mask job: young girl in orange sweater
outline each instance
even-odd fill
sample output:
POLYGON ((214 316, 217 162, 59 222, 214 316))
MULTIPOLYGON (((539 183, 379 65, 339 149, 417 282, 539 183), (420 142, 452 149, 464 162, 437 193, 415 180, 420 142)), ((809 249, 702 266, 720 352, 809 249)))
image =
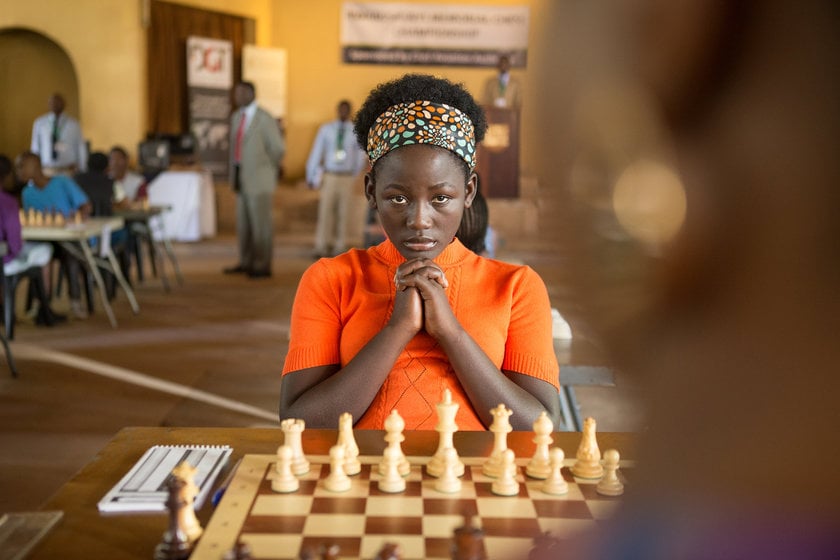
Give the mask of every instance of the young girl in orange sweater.
POLYGON ((529 430, 539 413, 546 410, 556 424, 558 416, 558 367, 553 349, 549 298, 541 278, 529 267, 508 264, 475 255, 455 238, 465 208, 471 205, 476 192, 475 146, 483 137, 487 125, 482 110, 465 89, 446 80, 424 75, 408 75, 373 90, 355 118, 355 131, 360 145, 367 151, 372 168, 365 178, 366 199, 378 214, 388 240, 367 250, 351 250, 334 258, 318 260, 303 274, 293 306, 290 344, 283 371, 280 418, 303 418, 309 427, 336 427, 339 414, 351 412, 359 429, 380 429, 391 410, 397 408, 410 430, 433 429, 437 421, 435 405, 447 387, 460 405, 456 421, 461 430, 483 430, 493 421, 489 410, 502 402, 511 410, 514 429, 529 430))

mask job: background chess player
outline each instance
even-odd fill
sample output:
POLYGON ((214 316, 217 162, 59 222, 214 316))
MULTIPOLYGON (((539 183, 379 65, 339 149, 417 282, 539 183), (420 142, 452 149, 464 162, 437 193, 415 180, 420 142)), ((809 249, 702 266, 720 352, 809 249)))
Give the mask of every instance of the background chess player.
MULTIPOLYGON (((628 488, 626 508, 611 536, 585 557, 614 559, 717 558, 837 558, 840 553, 840 481, 837 476, 840 379, 840 272, 838 216, 840 209, 840 29, 840 3, 829 0, 738 2, 641 0, 554 6, 556 21, 568 21, 579 65, 566 61, 579 78, 575 116, 553 114, 552 131, 578 123, 572 189, 573 217, 581 217, 576 258, 580 295, 619 366, 645 384, 648 426, 642 435, 637 477, 628 488), (650 213, 640 222, 632 207, 640 201, 650 213), (662 227, 676 215, 675 227, 662 227)), ((568 84, 546 84, 546 98, 567 95, 568 84)))
POLYGON ((550 304, 544 283, 531 268, 494 261, 474 254, 455 238, 465 208, 471 205, 476 191, 475 143, 482 139, 486 126, 483 112, 466 90, 447 81, 424 75, 408 75, 373 90, 354 121, 357 140, 367 151, 372 167, 365 177, 366 199, 378 214, 388 240, 365 251, 353 249, 337 257, 317 261, 302 276, 293 306, 289 349, 284 366, 280 401, 280 417, 305 419, 308 427, 335 427, 340 413, 351 412, 358 429, 382 429, 387 415, 397 408, 408 430, 435 428, 437 403, 446 387, 460 407, 455 421, 461 430, 484 430, 492 421, 490 409, 502 402, 515 412, 510 420, 515 429, 530 429, 540 412, 547 411, 556 426, 558 415, 558 368, 552 345, 550 304))

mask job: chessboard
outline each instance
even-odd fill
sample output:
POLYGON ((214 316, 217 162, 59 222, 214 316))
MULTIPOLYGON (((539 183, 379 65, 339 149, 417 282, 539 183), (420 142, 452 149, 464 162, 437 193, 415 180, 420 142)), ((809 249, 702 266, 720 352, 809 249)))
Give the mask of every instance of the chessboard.
MULTIPOLYGON (((454 529, 464 525, 466 516, 484 532, 483 542, 488 559, 525 558, 534 546, 534 538, 547 532, 561 541, 594 527, 612 515, 621 499, 596 494, 597 480, 586 480, 574 477, 569 468, 575 461, 574 457, 565 459, 562 473, 569 486, 568 493, 559 496, 546 494, 540 489, 543 481, 529 478, 523 473, 529 457, 516 458, 517 481, 521 483, 518 495, 505 497, 491 493, 492 479, 482 474, 481 466, 488 458, 461 456, 465 468, 460 491, 450 495, 434 489, 434 478, 426 474, 425 465, 430 457, 407 457, 411 467, 404 492, 391 494, 380 491, 377 484, 380 477, 377 466, 382 456, 359 456, 363 471, 353 477, 350 491, 336 493, 325 490, 324 480, 330 473, 329 456, 307 455, 311 470, 300 478, 300 489, 284 495, 271 489, 277 455, 244 455, 244 457, 191 556, 193 560, 218 560, 239 541, 249 544, 253 559, 299 558, 301 551, 327 545, 338 545, 340 558, 374 558, 386 542, 400 544, 403 558, 432 559, 450 559, 454 529)), ((624 481, 632 477, 632 462, 621 461, 618 476, 624 481)))

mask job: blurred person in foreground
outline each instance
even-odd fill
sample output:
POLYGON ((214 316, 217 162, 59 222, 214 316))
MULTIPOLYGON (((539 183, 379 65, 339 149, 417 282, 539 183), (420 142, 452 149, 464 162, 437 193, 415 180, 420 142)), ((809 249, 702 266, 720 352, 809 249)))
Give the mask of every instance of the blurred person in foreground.
MULTIPOLYGON (((638 465, 621 513, 592 546, 575 557, 613 559, 752 558, 840 559, 840 487, 837 443, 840 348, 840 272, 838 216, 840 209, 840 76, 840 4, 830 0, 742 2, 641 0, 605 8, 589 21, 575 22, 587 34, 580 44, 603 55, 601 72, 586 73, 584 103, 593 101, 596 81, 607 76, 630 79, 629 97, 642 91, 662 124, 684 195, 684 218, 676 234, 630 275, 618 276, 614 255, 630 253, 597 231, 606 222, 603 207, 580 205, 581 215, 588 213, 588 237, 578 245, 581 294, 618 367, 645 384, 648 428, 640 435, 638 465)), ((614 110, 603 128, 592 126, 581 134, 587 141, 621 142, 614 130, 632 113, 614 110)), ((608 146, 589 162, 605 163, 618 151, 608 146)), ((615 93, 615 88, 600 88, 602 97, 615 93)), ((598 173, 577 173, 590 182, 598 173)), ((625 129, 639 132, 638 119, 625 129)), ((653 185, 650 181, 638 184, 640 191, 653 185)), ((578 187, 579 203, 588 187, 578 187)))

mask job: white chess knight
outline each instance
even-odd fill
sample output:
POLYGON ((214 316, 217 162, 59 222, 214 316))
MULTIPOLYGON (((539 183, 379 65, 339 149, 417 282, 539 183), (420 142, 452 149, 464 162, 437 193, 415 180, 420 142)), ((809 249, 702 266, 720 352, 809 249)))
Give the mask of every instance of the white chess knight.
MULTIPOLYGON (((403 432, 406 424, 395 408, 386 419, 384 425, 386 432, 384 439, 388 444, 386 448, 386 453, 389 448, 393 450, 395 456, 399 457, 398 470, 401 476, 407 476, 410 471, 410 465, 402 451, 400 443, 405 439, 403 432)), ((382 476, 386 474, 386 462, 383 458, 379 465, 379 472, 382 476)))
POLYGON ((595 487, 598 494, 609 496, 619 496, 623 494, 624 490, 624 486, 617 476, 617 471, 619 467, 620 456, 618 451, 614 449, 609 449, 604 452, 604 476, 595 487))
POLYGON ((440 477, 443 473, 445 458, 448 449, 455 451, 455 463, 454 467, 456 476, 462 476, 465 468, 454 447, 453 440, 453 435, 458 429, 455 419, 459 407, 458 403, 453 402, 450 389, 446 388, 443 393, 442 401, 436 405, 438 417, 438 423, 434 429, 439 433, 439 444, 436 452, 426 466, 426 470, 429 475, 435 477, 440 477))
POLYGON ((329 457, 330 455, 330 473, 324 481, 324 488, 329 491, 334 492, 345 492, 351 488, 352 482, 345 472, 344 467, 345 456, 344 447, 340 445, 335 445, 330 448, 329 457))
POLYGON ((568 493, 568 484, 562 475, 562 468, 565 457, 564 451, 558 447, 554 447, 549 452, 550 458, 551 472, 548 478, 543 483, 541 487, 542 491, 548 494, 555 495, 562 495, 568 493))
POLYGON ((535 453, 529 462, 526 467, 526 473, 529 477, 537 479, 546 479, 551 473, 551 468, 549 456, 549 448, 553 440, 551 434, 555 426, 544 410, 535 421, 533 425, 533 430, 535 434, 533 441, 536 445, 535 453))
POLYGON ((490 431, 494 433, 494 446, 489 457, 482 467, 482 473, 487 476, 492 477, 496 477, 500 475, 500 467, 502 459, 502 455, 507 448, 507 434, 512 431, 512 427, 509 418, 512 414, 512 410, 506 408, 504 404, 500 404, 490 411, 494 419, 490 427, 490 431))
POLYGON ((287 445, 281 445, 277 451, 277 461, 275 465, 275 476, 271 482, 272 490, 279 493, 288 493, 297 491, 300 486, 299 480, 294 475, 291 468, 293 451, 291 447, 287 445))
POLYGON ((601 456, 596 437, 596 423, 594 418, 588 417, 584 420, 584 424, 581 442, 576 453, 576 462, 571 469, 573 474, 578 477, 588 479, 597 479, 603 476, 604 472, 603 467, 600 462, 601 456))
POLYGON ((284 444, 292 447, 292 471, 294 475, 299 476, 308 473, 311 465, 304 455, 302 447, 302 433, 305 428, 305 422, 301 419, 293 419, 289 418, 281 421, 281 429, 284 434, 284 444))
POLYGON ((345 450, 345 459, 344 470, 349 475, 357 475, 361 470, 361 463, 358 458, 359 454, 359 449, 354 437, 353 428, 353 421, 351 413, 345 412, 340 415, 339 420, 339 431, 337 444, 343 446, 345 450))

